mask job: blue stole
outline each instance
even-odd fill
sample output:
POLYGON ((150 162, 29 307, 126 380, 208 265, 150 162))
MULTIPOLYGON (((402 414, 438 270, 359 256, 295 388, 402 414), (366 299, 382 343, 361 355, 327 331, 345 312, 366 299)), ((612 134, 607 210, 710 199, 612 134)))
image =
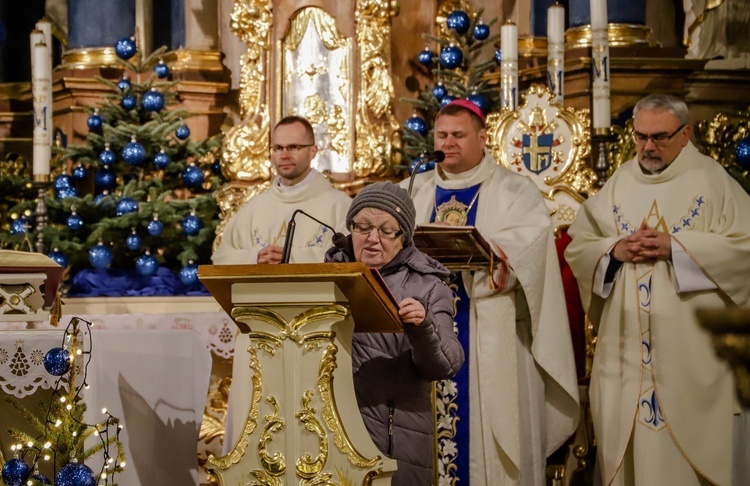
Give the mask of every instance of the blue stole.
MULTIPOLYGON (((469 456, 470 452, 470 394, 469 390, 470 356, 469 340, 470 299, 463 282, 461 272, 451 274, 449 284, 454 294, 456 314, 454 318, 454 329, 463 348, 466 358, 464 364, 453 379, 442 380, 437 383, 436 399, 438 403, 437 410, 438 476, 441 485, 445 480, 449 484, 460 484, 464 486, 469 484, 470 470, 469 456)), ((475 225, 478 197, 475 201, 481 183, 468 188, 453 190, 447 190, 436 186, 435 204, 429 222, 436 222, 436 208, 453 197, 468 207, 475 200, 468 212, 466 225, 475 225)))

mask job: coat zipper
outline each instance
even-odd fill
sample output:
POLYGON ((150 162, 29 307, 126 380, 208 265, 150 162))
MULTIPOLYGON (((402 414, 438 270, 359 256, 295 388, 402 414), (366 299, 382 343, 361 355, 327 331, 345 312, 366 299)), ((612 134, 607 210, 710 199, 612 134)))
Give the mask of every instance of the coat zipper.
POLYGON ((391 456, 392 452, 393 440, 393 428, 394 408, 394 404, 391 399, 388 403, 388 446, 387 455, 391 456))

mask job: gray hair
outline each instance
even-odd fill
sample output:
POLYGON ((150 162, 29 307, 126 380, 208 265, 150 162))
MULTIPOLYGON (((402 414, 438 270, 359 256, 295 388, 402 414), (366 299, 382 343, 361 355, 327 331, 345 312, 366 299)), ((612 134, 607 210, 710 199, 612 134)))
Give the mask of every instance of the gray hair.
POLYGON ((633 117, 635 117, 641 109, 652 111, 661 111, 665 110, 677 117, 681 125, 689 125, 689 113, 687 105, 683 99, 672 95, 664 94, 651 94, 641 99, 635 106, 633 110, 633 117))

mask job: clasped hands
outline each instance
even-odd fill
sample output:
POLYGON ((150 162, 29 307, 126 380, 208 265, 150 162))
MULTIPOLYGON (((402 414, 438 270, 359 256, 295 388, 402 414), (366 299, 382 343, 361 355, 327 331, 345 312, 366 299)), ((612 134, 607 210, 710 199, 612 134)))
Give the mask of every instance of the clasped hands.
POLYGON ((644 221, 635 233, 631 234, 617 242, 611 253, 614 258, 622 262, 629 263, 653 263, 659 260, 669 261, 672 255, 671 248, 671 235, 651 229, 644 221))

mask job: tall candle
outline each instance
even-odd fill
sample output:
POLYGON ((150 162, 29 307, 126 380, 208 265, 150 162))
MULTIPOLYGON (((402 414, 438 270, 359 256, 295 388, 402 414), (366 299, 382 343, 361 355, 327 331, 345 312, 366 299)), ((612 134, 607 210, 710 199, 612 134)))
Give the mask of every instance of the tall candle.
POLYGON ((45 124, 49 128, 48 132, 51 145, 53 142, 52 117, 53 113, 52 106, 52 86, 51 88, 52 78, 51 76, 53 61, 52 27, 52 23, 44 17, 35 24, 35 28, 43 34, 44 42, 48 48, 48 58, 47 62, 49 65, 49 74, 50 72, 49 80, 50 86, 49 88, 50 96, 48 100, 47 110, 45 111, 47 119, 45 124))
POLYGON ((592 109, 593 127, 595 131, 608 129, 611 123, 610 104, 610 84, 608 34, 607 5, 605 0, 590 0, 592 43, 592 109))
POLYGON ((564 7, 556 3, 548 8, 547 23, 548 53, 548 60, 547 64, 548 72, 548 84, 550 89, 555 95, 552 101, 563 104, 563 85, 564 81, 563 77, 564 57, 564 18, 565 12, 564 7))
POLYGON ((49 61, 49 47, 43 42, 38 42, 33 46, 32 55, 32 92, 34 116, 33 141, 33 174, 35 180, 48 180, 50 171, 51 145, 51 127, 48 123, 48 114, 51 110, 51 65, 49 61))
POLYGON ((510 21, 501 27, 501 103, 503 109, 515 110, 517 108, 518 88, 518 39, 517 26, 510 21))

